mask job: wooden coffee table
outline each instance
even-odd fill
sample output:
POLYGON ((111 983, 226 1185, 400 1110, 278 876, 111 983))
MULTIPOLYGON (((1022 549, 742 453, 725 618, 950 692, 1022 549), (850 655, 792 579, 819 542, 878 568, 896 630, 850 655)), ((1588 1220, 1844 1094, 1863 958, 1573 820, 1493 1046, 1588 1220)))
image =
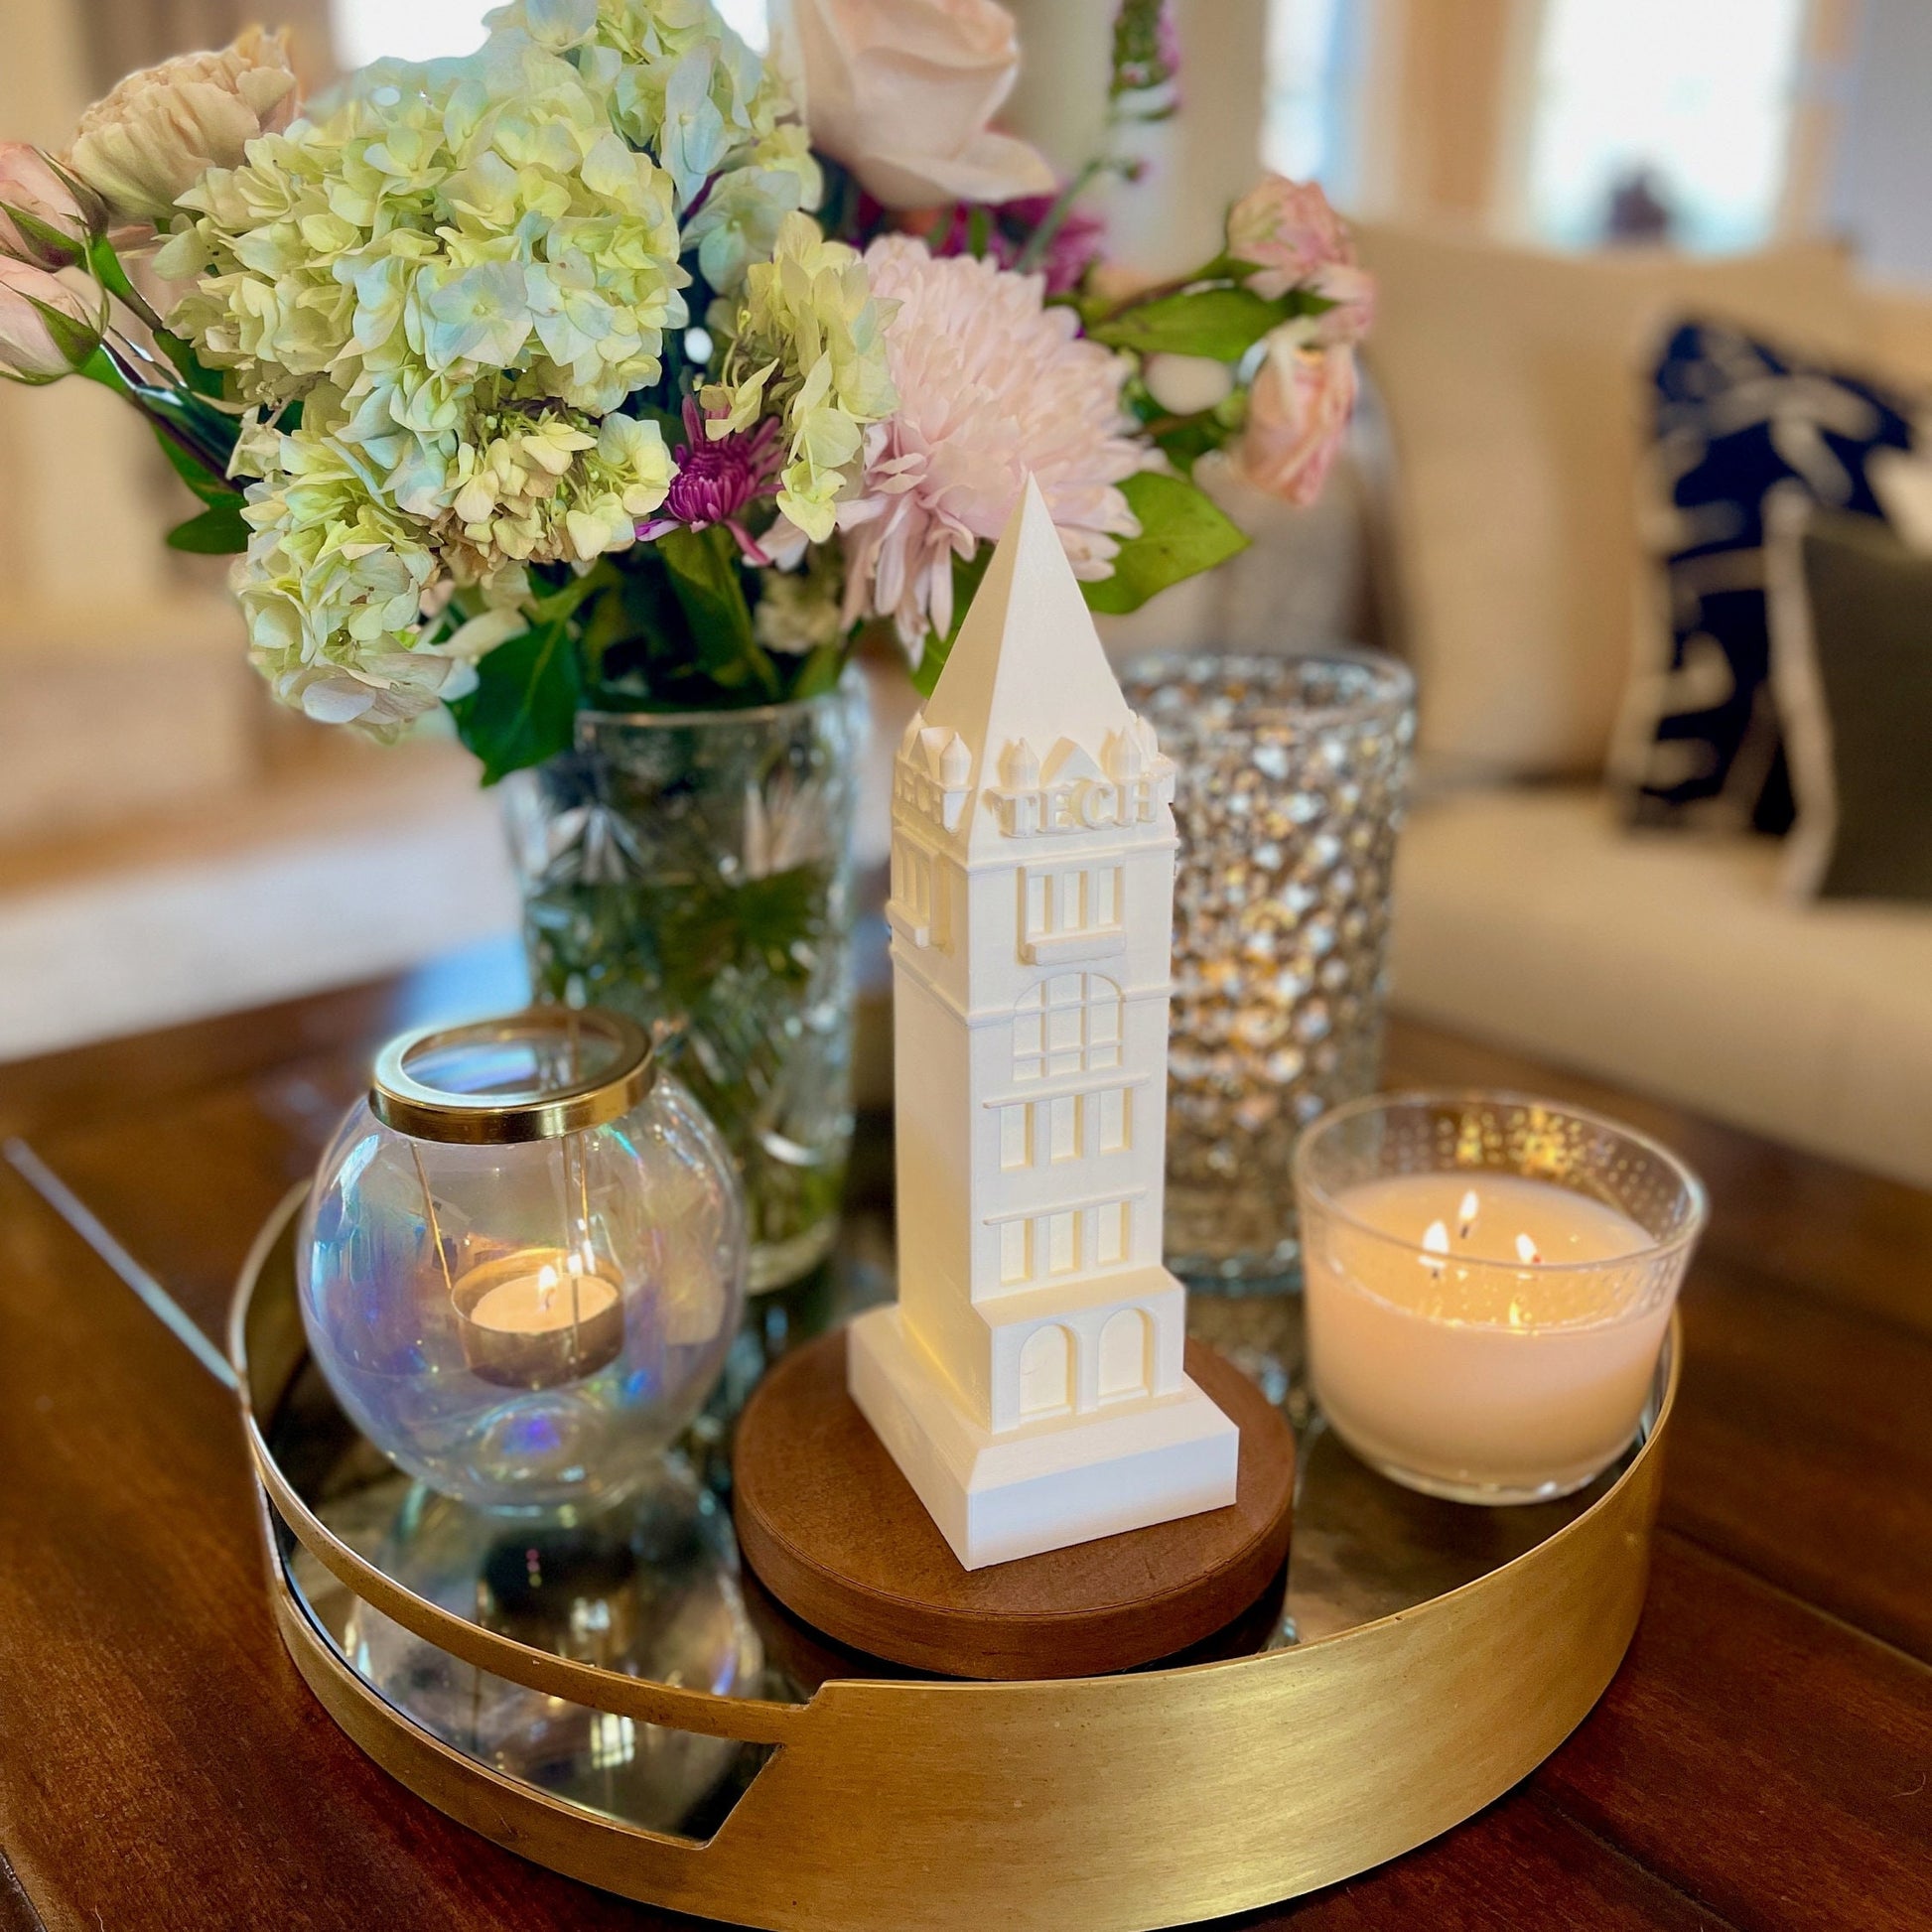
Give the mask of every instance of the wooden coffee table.
MULTIPOLYGON (((209 1368, 237 1268, 256 1229, 364 1081, 371 1046, 414 1020, 513 1002, 516 962, 495 948, 393 981, 0 1068, 0 1929, 110 1932, 189 1927, 251 1932, 517 1932, 690 1923, 584 1888, 459 1828, 388 1780, 339 1731, 298 1679, 270 1624, 234 1401, 209 1368)), ((1227 1924, 1320 1928, 1932 1928, 1932 1196, 1850 1173, 1672 1110, 1419 1027, 1395 1029, 1389 1084, 1510 1084, 1595 1104, 1668 1140, 1706 1175, 1714 1218, 1684 1300, 1687 1359, 1647 1608, 1628 1660, 1592 1717, 1534 1776, 1473 1821, 1405 1859, 1328 1892, 1227 1924)), ((859 1212, 883 1212, 887 1147, 876 1130, 861 1139, 859 1212)))

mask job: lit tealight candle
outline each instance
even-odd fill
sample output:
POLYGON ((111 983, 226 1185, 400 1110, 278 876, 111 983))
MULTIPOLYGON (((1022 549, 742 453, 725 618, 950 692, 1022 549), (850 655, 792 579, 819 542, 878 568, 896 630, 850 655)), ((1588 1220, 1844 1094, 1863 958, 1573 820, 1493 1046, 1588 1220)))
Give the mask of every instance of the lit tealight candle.
POLYGON ((595 1372, 619 1354, 622 1336, 621 1295, 617 1285, 587 1269, 581 1257, 545 1250, 542 1261, 529 1254, 502 1257, 472 1270, 457 1281, 452 1292, 468 1365, 481 1379, 533 1390, 572 1381, 595 1372))
MULTIPOLYGON (((1311 1376, 1321 1410, 1338 1435, 1373 1466, 1413 1487, 1462 1500, 1504 1502, 1558 1495, 1587 1483, 1622 1451, 1640 1424, 1677 1287, 1702 1215, 1702 1195, 1684 1171, 1682 1223, 1662 1239, 1620 1208, 1574 1187, 1497 1169, 1350 1175, 1343 1161, 1322 1184, 1323 1151, 1316 1145, 1300 1167, 1311 1376)), ((1423 1102, 1361 1103, 1415 1109, 1423 1102)))

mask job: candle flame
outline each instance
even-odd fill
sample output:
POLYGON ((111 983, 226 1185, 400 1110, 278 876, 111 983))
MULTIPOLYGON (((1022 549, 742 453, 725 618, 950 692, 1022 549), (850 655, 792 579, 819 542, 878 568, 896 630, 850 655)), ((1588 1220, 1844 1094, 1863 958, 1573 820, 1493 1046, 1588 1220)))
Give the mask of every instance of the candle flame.
POLYGON ((558 1284, 559 1278, 557 1270, 549 1264, 542 1264, 537 1273, 537 1301, 539 1310, 547 1310, 558 1284))
POLYGON ((1543 1258, 1538 1248, 1527 1232, 1519 1232, 1515 1240, 1516 1251, 1520 1260, 1527 1264, 1541 1263, 1543 1258))
POLYGON ((1479 1213, 1479 1198, 1475 1190, 1471 1188, 1464 1193, 1458 1207, 1458 1233, 1465 1241, 1471 1233, 1479 1213))
POLYGON ((1425 1253, 1418 1258, 1423 1266, 1440 1275, 1443 1263, 1440 1257, 1446 1257, 1449 1251, 1449 1237, 1447 1224, 1440 1219, 1431 1223, 1424 1233, 1422 1243, 1425 1253))

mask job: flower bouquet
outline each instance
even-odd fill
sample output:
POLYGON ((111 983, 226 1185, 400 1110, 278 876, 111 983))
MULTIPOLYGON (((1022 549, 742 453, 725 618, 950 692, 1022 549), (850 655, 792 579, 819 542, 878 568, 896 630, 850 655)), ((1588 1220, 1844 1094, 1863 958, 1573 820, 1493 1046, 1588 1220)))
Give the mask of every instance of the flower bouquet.
MULTIPOLYGON (((65 154, 0 145, 0 372, 33 384, 77 374, 141 409, 199 508, 167 537, 180 550, 229 553, 252 659, 283 703, 386 739, 441 713, 492 781, 528 770, 516 826, 534 973, 551 997, 609 1002, 683 1028, 680 1063, 744 1164, 766 1282, 804 1268, 830 1239, 848 1128, 848 839, 860 721, 842 673, 868 632, 891 638, 929 692, 995 538, 1034 474, 1095 611, 1120 614, 1241 549, 1245 538, 1193 477, 1209 453, 1293 501, 1316 493, 1348 417, 1371 291, 1319 190, 1269 178, 1239 203, 1199 271, 1153 288, 1110 277, 1085 190, 1132 165, 1106 151, 1063 184, 1029 145, 992 127, 1020 60, 1012 19, 992 0, 794 0, 767 65, 701 0, 515 0, 489 16, 484 46, 461 60, 376 63, 303 106, 282 38, 252 28, 230 48, 134 74, 88 111, 65 154)), ((1175 42, 1161 0, 1124 0, 1113 27, 1109 135, 1175 110, 1175 42)))

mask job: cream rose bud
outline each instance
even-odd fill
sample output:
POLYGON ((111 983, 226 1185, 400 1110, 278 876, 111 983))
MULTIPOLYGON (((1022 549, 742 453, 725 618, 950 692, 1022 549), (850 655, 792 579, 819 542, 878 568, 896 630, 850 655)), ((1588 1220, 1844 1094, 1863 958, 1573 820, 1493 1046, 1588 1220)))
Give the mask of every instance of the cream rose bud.
POLYGON ((104 229, 106 212, 98 197, 28 143, 0 141, 0 253, 51 270, 71 265, 84 259, 89 240, 104 229))
POLYGON ((33 265, 0 256, 0 377, 38 386, 71 373, 97 346, 107 319, 106 297, 96 286, 83 291, 33 265))
POLYGON ((1142 371, 1143 381, 1159 407, 1174 415, 1191 415, 1217 407, 1229 394, 1233 386, 1233 373, 1226 363, 1210 357, 1159 352, 1149 357, 1142 371))
POLYGON ((287 128, 298 110, 297 80, 288 63, 285 31, 270 35, 250 26, 224 51, 185 56, 130 75, 83 115, 67 160, 72 172, 102 197, 115 220, 162 225, 174 214, 177 198, 211 168, 240 166, 251 139, 287 128))
POLYGON ((1015 84, 1020 54, 1013 18, 996 0, 790 0, 788 18, 780 18, 778 36, 815 147, 848 167, 867 191, 889 208, 927 207, 956 201, 991 203, 1055 192, 1056 181, 1044 158, 1023 141, 991 131, 990 122, 1015 84))
POLYGON ((1322 349, 1306 347, 1292 325, 1269 337, 1269 353, 1253 386, 1247 427, 1234 456, 1235 473, 1252 485, 1297 506, 1314 502, 1345 436, 1356 394, 1356 372, 1352 348, 1344 345, 1322 349))

